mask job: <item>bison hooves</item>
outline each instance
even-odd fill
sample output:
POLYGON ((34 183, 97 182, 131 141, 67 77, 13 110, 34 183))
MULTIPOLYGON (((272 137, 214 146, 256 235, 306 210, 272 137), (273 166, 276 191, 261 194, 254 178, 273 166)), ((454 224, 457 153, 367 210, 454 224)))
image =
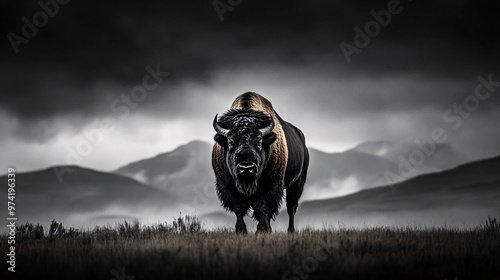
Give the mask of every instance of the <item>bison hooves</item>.
POLYGON ((272 231, 271 227, 269 226, 271 225, 266 224, 262 225, 260 222, 257 226, 257 232, 256 230, 257 235, 259 233, 271 233, 272 231))
POLYGON ((248 233, 246 228, 236 228, 236 233, 239 234, 246 234, 248 233))
POLYGON ((294 227, 289 227, 288 229, 288 233, 292 234, 296 232, 294 227))
POLYGON ((246 234, 247 232, 246 224, 243 222, 237 222, 235 228, 236 233, 242 234, 246 234))

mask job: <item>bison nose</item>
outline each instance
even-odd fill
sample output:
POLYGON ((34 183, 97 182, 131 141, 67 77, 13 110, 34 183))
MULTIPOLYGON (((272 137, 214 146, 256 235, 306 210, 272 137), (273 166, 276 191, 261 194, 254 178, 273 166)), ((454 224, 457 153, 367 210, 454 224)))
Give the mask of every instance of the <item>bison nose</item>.
POLYGON ((254 163, 249 161, 244 161, 246 162, 242 162, 237 165, 237 171, 238 175, 242 175, 246 176, 253 175, 256 173, 257 169, 255 164, 254 163))

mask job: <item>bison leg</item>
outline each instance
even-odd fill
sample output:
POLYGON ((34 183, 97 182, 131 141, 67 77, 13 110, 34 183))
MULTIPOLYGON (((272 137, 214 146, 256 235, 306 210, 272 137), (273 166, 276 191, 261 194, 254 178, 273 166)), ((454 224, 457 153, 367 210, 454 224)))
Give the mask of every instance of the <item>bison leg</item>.
POLYGON ((268 216, 266 211, 261 211, 264 209, 258 209, 260 210, 257 214, 257 211, 254 216, 258 221, 257 229, 257 233, 261 233, 270 232, 272 231, 270 224, 270 219, 268 219, 268 216))
POLYGON ((237 219, 236 223, 235 228, 236 233, 240 233, 245 234, 247 233, 247 228, 243 218, 246 215, 241 212, 237 212, 236 215, 237 219))
POLYGON ((258 222, 257 229, 256 233, 267 232, 271 232, 270 221, 268 218, 269 214, 268 208, 264 199, 257 202, 252 206, 254 210, 253 218, 257 220, 258 222))
POLYGON ((257 233, 262 232, 270 232, 272 231, 270 222, 272 217, 276 216, 279 211, 280 203, 283 196, 283 189, 279 186, 281 185, 277 185, 265 195, 255 202, 252 206, 254 210, 254 214, 253 216, 258 222, 257 229, 257 233))
POLYGON ((244 217, 247 213, 249 209, 250 206, 246 204, 242 203, 239 203, 235 205, 233 209, 230 209, 236 214, 237 222, 236 220, 235 231, 237 233, 245 234, 247 233, 247 229, 246 225, 244 221, 244 217))
POLYGON ((294 221, 294 217, 296 213, 297 206, 298 206, 297 204, 292 206, 293 205, 288 205, 288 202, 287 204, 287 211, 289 218, 289 223, 288 232, 290 233, 294 233, 295 231, 294 221))
POLYGON ((286 199, 287 211, 289 218, 289 223, 288 232, 290 233, 295 233, 294 217, 296 213, 298 205, 298 201, 302 193, 304 184, 304 181, 300 180, 299 181, 291 186, 292 187, 287 188, 286 199))

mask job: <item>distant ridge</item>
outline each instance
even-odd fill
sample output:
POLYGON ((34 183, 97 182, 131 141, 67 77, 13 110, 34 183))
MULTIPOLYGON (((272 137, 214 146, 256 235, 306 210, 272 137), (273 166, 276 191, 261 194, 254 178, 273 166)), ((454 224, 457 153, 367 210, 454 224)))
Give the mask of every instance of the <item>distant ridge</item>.
MULTIPOLYGON (((68 224, 83 225, 93 225, 95 217, 106 215, 113 216, 126 216, 138 218, 144 218, 155 212, 162 213, 170 208, 176 208, 175 204, 178 198, 174 193, 163 192, 127 177, 72 165, 73 166, 55 166, 59 168, 69 168, 72 172, 66 172, 61 183, 55 174, 53 167, 37 171, 20 173, 16 174, 16 203, 19 222, 28 221, 49 223, 53 218, 68 224)), ((8 181, 5 175, 1 180, 8 181)))
POLYGON ((329 199, 303 202, 298 211, 302 217, 315 217, 320 220, 328 216, 332 219, 343 220, 355 219, 374 222, 378 220, 396 220, 400 219, 407 220, 433 221, 438 224, 447 223, 453 223, 453 219, 459 224, 478 224, 482 222, 489 216, 500 217, 500 156, 490 158, 465 164, 449 170, 419 176, 391 186, 383 186, 365 190, 347 196, 329 199))

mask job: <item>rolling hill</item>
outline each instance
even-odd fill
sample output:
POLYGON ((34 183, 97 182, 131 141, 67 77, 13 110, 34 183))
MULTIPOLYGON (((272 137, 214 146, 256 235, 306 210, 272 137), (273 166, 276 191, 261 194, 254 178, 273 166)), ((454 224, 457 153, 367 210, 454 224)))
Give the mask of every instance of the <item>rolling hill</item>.
MULTIPOLYGON (((422 175, 406 181, 390 186, 384 186, 363 190, 353 194, 329 199, 307 201, 301 200, 296 217, 296 222, 299 227, 312 226, 318 228, 334 226, 358 227, 375 226, 422 226, 426 227, 441 226, 468 228, 482 224, 489 217, 500 217, 500 156, 492 158, 469 163, 445 171, 422 175)), ((219 211, 205 215, 203 219, 210 225, 216 225, 234 226, 235 218, 232 214, 219 211)), ((273 225, 275 229, 285 230, 288 223, 286 209, 282 206, 281 211, 273 225)), ((250 228, 254 229, 256 224, 247 217, 247 225, 255 224, 250 228)))
MULTIPOLYGON (((16 174, 16 212, 19 222, 29 221, 47 224, 53 219, 69 225, 82 226, 111 223, 128 219, 146 219, 158 216, 176 213, 178 208, 177 202, 178 198, 175 194, 161 191, 126 177, 74 166, 66 166, 73 171, 64 175, 62 182, 58 180, 53 168, 37 171, 16 174)), ((7 182, 5 176, 0 178, 0 180, 7 182)))
POLYGON ((470 161, 465 156, 458 152, 446 143, 429 143, 423 144, 425 141, 416 140, 416 142, 408 142, 396 143, 388 141, 367 141, 360 144, 348 151, 355 151, 366 154, 378 156, 399 164, 401 161, 400 157, 407 159, 409 158, 409 154, 417 150, 422 150, 422 147, 431 151, 430 155, 425 157, 425 162, 421 165, 413 165, 414 171, 412 177, 426 173, 446 170, 452 168, 470 161))
POLYGON ((300 216, 316 224, 320 224, 324 222, 335 224, 340 221, 347 222, 347 224, 372 223, 384 223, 398 221, 404 224, 418 222, 428 225, 432 224, 465 225, 474 225, 482 222, 489 216, 496 217, 500 216, 500 157, 492 158, 465 164, 450 170, 422 175, 406 181, 390 186, 385 186, 364 190, 347 196, 323 200, 303 202, 299 209, 300 216))

